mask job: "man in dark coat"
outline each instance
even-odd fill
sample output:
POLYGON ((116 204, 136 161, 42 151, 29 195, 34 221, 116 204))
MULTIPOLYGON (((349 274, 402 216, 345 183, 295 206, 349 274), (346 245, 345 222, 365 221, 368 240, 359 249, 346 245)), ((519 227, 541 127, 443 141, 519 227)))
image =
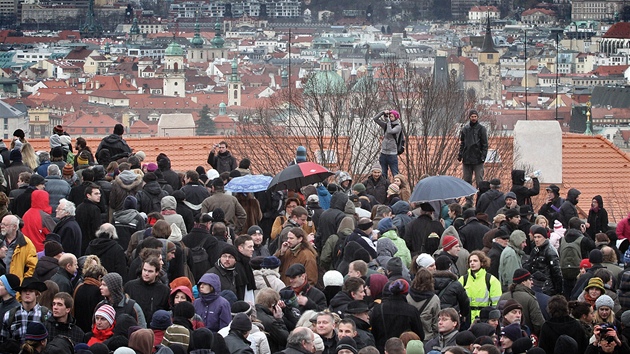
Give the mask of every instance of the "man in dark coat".
POLYGON ((60 200, 56 210, 56 215, 59 220, 52 233, 58 234, 61 239, 61 243, 65 252, 71 253, 77 255, 81 255, 82 233, 80 226, 75 218, 76 208, 73 203, 64 198, 60 200))
POLYGON ((127 282, 124 287, 124 291, 129 297, 137 302, 140 306, 146 318, 152 318, 154 312, 161 309, 165 311, 168 307, 168 299, 170 294, 170 290, 168 286, 160 282, 158 278, 161 268, 160 260, 156 257, 150 257, 142 263, 142 268, 141 277, 127 282))
POLYGON ((132 151, 126 142, 122 137, 124 133, 124 127, 120 124, 116 124, 112 134, 102 139, 102 140, 97 149, 96 154, 97 159, 101 162, 99 158, 101 155, 102 150, 108 150, 110 157, 110 161, 115 161, 123 157, 128 157, 132 151))
POLYGON ((54 282, 59 286, 59 292, 73 293, 73 287, 71 281, 78 268, 78 262, 76 256, 70 253, 65 253, 60 257, 59 262, 59 267, 57 273, 50 279, 54 282))
POLYGON ((138 191, 135 196, 138 203, 138 211, 148 214, 152 212, 161 212, 161 201, 163 197, 168 196, 167 192, 161 188, 157 181, 157 178, 155 174, 151 172, 146 172, 142 178, 145 183, 141 190, 138 191))
POLYGON ((54 297, 51 310, 52 314, 45 323, 46 328, 50 337, 53 338, 59 335, 62 335, 70 338, 75 343, 80 343, 84 341, 84 331, 76 325, 76 320, 71 314, 74 304, 74 300, 70 294, 63 292, 59 292, 54 297))
POLYGON ((161 172, 164 179, 173 189, 173 190, 177 190, 181 188, 181 181, 179 176, 176 172, 171 169, 171 162, 169 158, 164 154, 160 154, 157 159, 157 163, 158 167, 161 172))
POLYGON ((565 229, 568 229, 569 220, 573 217, 577 217, 578 215, 576 206, 579 201, 580 191, 572 187, 567 193, 567 198, 562 204, 558 213, 557 218, 563 225, 565 229))
POLYGON ((483 249, 483 236, 491 229, 479 222, 475 215, 476 212, 474 208, 470 208, 463 212, 463 217, 466 223, 458 230, 461 242, 463 247, 470 252, 483 249))
POLYGON ((197 217, 200 213, 201 206, 204 200, 210 196, 208 191, 204 184, 200 182, 199 175, 196 171, 192 170, 188 170, 184 178, 186 185, 182 186, 181 191, 185 193, 184 204, 187 205, 192 211, 194 217, 197 217))
POLYGON ((517 202, 517 205, 521 206, 526 205, 533 205, 531 197, 538 195, 540 190, 540 184, 538 179, 536 175, 531 173, 530 177, 534 186, 531 188, 527 188, 524 184, 526 180, 524 170, 513 170, 511 174, 512 180, 512 186, 511 191, 515 193, 517 202))
POLYGON ((490 182, 490 190, 489 190, 481 195, 477 203, 477 210, 484 213, 488 215, 489 220, 493 219, 496 215, 498 210, 505 205, 504 194, 499 190, 501 187, 501 181, 498 179, 491 179, 490 182))
POLYGON ((440 236, 444 231, 444 227, 439 221, 433 220, 434 208, 428 203, 422 203, 420 206, 421 209, 420 216, 412 221, 406 226, 404 238, 408 247, 411 252, 412 256, 422 253, 432 252, 436 250, 427 250, 426 240, 431 233, 435 233, 440 236))
POLYGON ((357 334, 360 339, 358 342, 362 343, 365 346, 375 346, 375 340, 373 335, 370 330, 371 326, 369 316, 369 309, 367 303, 364 301, 358 301, 356 300, 349 303, 346 309, 344 319, 349 319, 355 322, 357 334))
POLYGON ((488 150, 488 140, 486 128, 478 122, 478 112, 472 108, 468 113, 469 123, 462 128, 460 135, 460 145, 457 160, 463 163, 463 179, 472 185, 472 174, 475 173, 476 186, 483 180, 484 170, 484 164, 488 150))
POLYGON ((120 274, 127 275, 128 272, 126 259, 123 247, 117 242, 117 233, 115 228, 112 224, 104 223, 96 232, 96 238, 91 241, 87 247, 86 254, 94 255, 98 256, 103 267, 110 273, 114 272, 120 274))
MULTIPOLYGON (((487 255, 491 259, 490 266, 488 272, 493 275, 499 280, 499 270, 501 254, 505 248, 508 244, 510 237, 510 235, 502 229, 498 229, 498 231, 494 233, 494 238, 492 242, 492 246, 487 255)), ((461 238, 461 231, 460 236, 461 238)))
POLYGON ((332 196, 330 206, 330 208, 324 211, 321 215, 319 222, 319 227, 315 239, 316 248, 319 250, 323 249, 324 244, 330 235, 337 233, 339 225, 346 215, 344 212, 345 207, 349 197, 343 192, 335 192, 332 196))
POLYGON ((560 208, 564 202, 564 199, 560 197, 559 192, 559 187, 554 184, 550 184, 546 189, 547 196, 545 204, 542 205, 538 212, 539 215, 545 216, 548 220, 551 227, 557 218, 560 208))
POLYGON ((101 192, 99 188, 95 186, 88 186, 85 190, 85 200, 77 207, 76 214, 76 218, 80 227, 82 236, 81 249, 80 255, 83 255, 90 241, 96 238, 96 230, 102 225, 101 214, 101 210, 98 204, 100 202, 101 192))
POLYGON ((371 174, 363 183, 366 189, 365 192, 370 195, 374 196, 379 204, 386 204, 387 198, 387 190, 390 183, 386 176, 382 176, 382 170, 380 164, 377 163, 372 167, 371 174))
POLYGON ((27 210, 31 208, 31 200, 33 191, 38 190, 45 190, 45 179, 41 176, 37 174, 32 174, 29 181, 28 186, 25 191, 15 198, 10 208, 12 213, 20 217, 23 217, 27 210))
POLYGON ((18 182, 20 173, 25 172, 33 173, 32 169, 31 169, 22 162, 22 155, 20 149, 11 149, 9 156, 11 164, 9 166, 9 161, 3 161, 8 167, 4 172, 5 177, 9 191, 18 188, 18 182))
POLYGON ((208 157, 207 162, 209 164, 220 173, 226 172, 230 172, 238 167, 237 162, 235 157, 231 155, 230 151, 228 149, 228 144, 224 141, 222 141, 218 144, 214 145, 208 157), (218 154, 216 151, 217 147, 219 149, 218 154))
POLYGON ((309 284, 307 280, 306 269, 302 264, 297 263, 288 268, 286 273, 289 279, 289 286, 282 290, 288 289, 292 290, 297 296, 298 307, 301 313, 303 313, 308 310, 312 310, 317 312, 322 311, 327 307, 327 303, 326 298, 323 292, 309 284))

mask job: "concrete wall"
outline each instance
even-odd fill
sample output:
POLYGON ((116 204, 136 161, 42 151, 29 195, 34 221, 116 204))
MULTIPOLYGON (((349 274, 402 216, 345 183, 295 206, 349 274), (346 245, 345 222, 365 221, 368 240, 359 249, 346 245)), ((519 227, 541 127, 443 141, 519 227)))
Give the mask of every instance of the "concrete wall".
POLYGON ((562 183, 562 133, 560 125, 557 121, 527 121, 521 120, 516 123, 514 130, 514 169, 524 169, 528 172, 532 172, 539 169, 542 173, 540 179, 540 183, 553 183, 558 184, 562 183))

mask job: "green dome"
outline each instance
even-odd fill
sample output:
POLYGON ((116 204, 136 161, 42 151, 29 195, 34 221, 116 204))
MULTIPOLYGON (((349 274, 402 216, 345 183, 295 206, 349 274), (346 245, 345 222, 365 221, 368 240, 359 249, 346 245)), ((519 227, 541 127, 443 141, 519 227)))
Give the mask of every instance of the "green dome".
POLYGON ((225 41, 220 35, 216 35, 211 41, 212 46, 215 48, 222 48, 225 42, 225 41))
POLYGON ((175 42, 171 42, 167 48, 166 49, 164 55, 169 56, 183 56, 183 50, 181 46, 175 42))
POLYGON ((352 88, 352 91, 356 93, 369 93, 376 94, 377 92, 377 86, 372 77, 368 76, 369 75, 364 75, 364 76, 360 78, 352 88))
POLYGON ((333 71, 319 71, 309 78, 305 86, 305 93, 309 94, 324 95, 337 95, 344 94, 347 90, 346 84, 340 75, 333 71))
POLYGON ((137 18, 134 17, 132 24, 132 26, 130 30, 130 34, 133 35, 139 35, 140 33, 140 29, 139 27, 137 18))
POLYGON ((198 22, 195 25, 195 32, 194 36, 191 40, 191 45, 195 47, 199 47, 203 46, 204 42, 203 38, 201 38, 200 33, 200 26, 198 22))

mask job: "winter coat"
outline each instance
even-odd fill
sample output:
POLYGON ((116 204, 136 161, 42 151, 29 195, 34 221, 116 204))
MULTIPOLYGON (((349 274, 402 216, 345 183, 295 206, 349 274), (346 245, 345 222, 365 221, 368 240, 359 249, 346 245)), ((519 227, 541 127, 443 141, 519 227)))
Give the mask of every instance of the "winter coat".
POLYGON ((533 186, 531 189, 524 186, 525 180, 525 170, 513 170, 511 174, 512 180, 512 186, 511 191, 515 193, 517 201, 517 205, 521 206, 524 205, 532 205, 531 197, 538 195, 540 191, 540 184, 538 178, 532 178, 533 186))
MULTIPOLYGON (((560 317, 554 317, 543 323, 539 338, 538 347, 545 350, 546 353, 557 353, 555 349, 558 339, 562 334, 567 335, 576 340, 578 347, 577 353, 584 353, 589 343, 589 339, 586 335, 579 321, 569 316, 564 316, 560 317)), ((525 314, 525 310, 523 310, 523 314, 525 314)))
POLYGON ((367 235, 362 229, 356 228, 353 233, 349 235, 346 241, 347 242, 353 241, 356 242, 367 251, 372 259, 376 258, 377 255, 376 248, 373 241, 371 239, 371 235, 367 235))
POLYGON ((515 232, 511 235, 507 246, 502 252, 500 257, 499 272, 499 278, 503 288, 505 291, 512 282, 514 271, 519 268, 522 268, 522 259, 525 254, 520 247, 527 237, 521 230, 515 232))
POLYGON ((60 220, 54 228, 53 232, 59 235, 61 239, 61 243, 65 252, 74 254, 75 255, 81 255, 82 238, 82 234, 80 226, 76 220, 75 216, 66 216, 60 220))
POLYGON ((127 170, 122 172, 116 177, 112 183, 112 187, 109 200, 109 208, 115 211, 122 210, 124 201, 127 196, 135 196, 142 187, 142 177, 129 170, 127 170))
POLYGON ((384 350, 385 342, 392 337, 399 337, 403 332, 408 331, 414 332, 419 336, 421 340, 425 338, 423 327, 418 309, 407 303, 406 299, 404 295, 393 295, 384 299, 381 303, 374 306, 370 319, 372 326, 372 332, 374 336, 377 348, 382 353, 384 350))
MULTIPOLYGON (((299 310, 303 314, 306 310, 322 311, 328 307, 328 306, 325 294, 317 288, 306 283, 302 288, 300 293, 297 295, 302 295, 308 298, 308 302, 304 305, 298 305, 299 310)), ((291 287, 287 287, 284 289, 288 289, 291 287)))
POLYGON ((554 225, 554 221, 558 219, 558 213, 561 207, 565 200, 557 195, 551 202, 542 205, 537 213, 544 216, 548 219, 550 227, 554 225))
POLYGON ((385 204, 387 199, 387 190, 389 185, 389 181, 385 176, 381 176, 377 181, 370 175, 363 183, 366 188, 365 193, 371 195, 375 197, 379 204, 385 204))
POLYGON ((584 236, 580 244, 580 247, 582 259, 586 259, 590 257, 589 256, 591 250, 595 249, 595 244, 593 240, 586 236, 582 234, 579 230, 573 229, 568 229, 564 237, 564 241, 571 243, 581 236, 584 236))
POLYGON ((256 288, 255 295, 260 290, 270 287, 278 292, 284 288, 285 288, 284 282, 280 280, 280 274, 276 270, 272 269, 262 269, 258 270, 253 270, 254 278, 256 282, 256 288), (271 286, 267 286, 266 280, 269 284, 271 286))
POLYGON ((157 279, 152 283, 147 283, 140 278, 138 278, 127 282, 124 287, 125 292, 130 298, 135 300, 142 309, 142 310, 146 319, 152 319, 153 313, 158 310, 168 310, 168 301, 170 294, 170 290, 168 286, 162 283, 157 279))
POLYGON ((127 157, 133 152, 121 135, 112 134, 104 138, 103 138, 98 147, 95 154, 97 157, 101 156, 101 151, 106 149, 109 150, 110 157, 110 161, 114 161, 118 159, 123 157, 127 157))
POLYGON ((157 162, 159 170, 163 173, 162 174, 163 179, 158 179, 158 183, 162 186, 162 188, 168 191, 167 184, 171 187, 173 191, 181 188, 181 180, 177 172, 173 171, 171 168, 171 164, 170 159, 166 158, 162 158, 157 162))
POLYGON ((134 233, 146 229, 145 220, 136 209, 126 209, 114 212, 112 220, 116 230, 118 237, 117 243, 121 246, 123 250, 126 250, 129 244, 131 237, 134 233))
POLYGON ((185 223, 181 215, 177 214, 175 210, 177 206, 177 203, 174 197, 170 196, 165 196, 161 201, 161 214, 165 220, 170 224, 168 225, 176 224, 179 228, 183 235, 188 233, 185 223))
MULTIPOLYGON (((25 165, 20 161, 14 162, 5 170, 5 177, 7 184, 8 190, 13 190, 18 188, 19 173, 26 172, 33 173, 33 170, 29 167, 25 165)), ((5 161, 5 165, 9 166, 8 165, 8 161, 5 161)))
POLYGON ((47 170, 48 166, 50 166, 51 163, 50 160, 47 160, 43 162, 33 171, 36 173, 45 178, 48 176, 47 170))
POLYGON ((555 251, 549 244, 548 240, 545 240, 541 247, 534 247, 530 255, 529 262, 522 266, 532 274, 534 281, 534 285, 542 290, 543 293, 551 296, 562 292, 562 277, 558 255, 555 251))
POLYGON ((331 312, 334 312, 342 316, 346 313, 347 308, 348 304, 354 300, 349 293, 345 291, 338 292, 331 300, 329 308, 331 312))
POLYGON ((477 250, 481 250, 483 247, 483 236, 491 229, 484 225, 475 217, 472 217, 467 219, 464 225, 458 231, 462 243, 462 247, 466 249, 470 252, 477 250))
POLYGON ((618 238, 618 240, 629 239, 630 239, 630 213, 629 213, 627 218, 625 218, 619 222, 616 229, 616 233, 618 238))
POLYGON ((69 273, 63 268, 59 267, 56 273, 52 276, 50 280, 57 284, 60 292, 65 292, 70 294, 73 292, 73 288, 71 280, 74 275, 69 273))
POLYGON ((438 329, 437 325, 438 319, 438 313, 441 309, 440 300, 437 295, 432 292, 427 291, 425 292, 419 292, 410 287, 407 297, 407 303, 417 308, 420 313, 420 316, 425 336, 424 339, 429 340, 434 336, 438 334, 438 329))
POLYGON ((37 252, 33 243, 28 237, 25 237, 23 233, 18 229, 15 241, 15 247, 9 267, 9 272, 19 277, 21 282, 26 277, 32 277, 34 274, 35 268, 38 261, 37 256, 37 252))
POLYGON ((210 197, 205 199, 202 204, 201 214, 211 212, 216 208, 221 208, 225 214, 225 221, 227 222, 227 226, 231 226, 238 235, 241 231, 244 232, 248 231, 243 229, 247 219, 246 212, 235 197, 224 193, 223 191, 217 191, 210 197))
POLYGON ((299 263, 305 266, 308 283, 311 285, 316 285, 318 278, 318 268, 316 259, 317 255, 312 249, 307 249, 302 245, 296 250, 287 250, 284 255, 281 255, 279 249, 275 254, 281 261, 281 265, 278 272, 281 274, 281 279, 285 284, 289 285, 289 278, 285 275, 287 270, 292 264, 299 263))
POLYGON ((321 250, 326 243, 329 236, 337 233, 340 223, 346 215, 344 212, 345 207, 348 200, 348 196, 341 192, 336 192, 331 196, 330 208, 324 211, 321 215, 319 221, 319 227, 316 234, 315 241, 316 249, 321 250))
POLYGON ((414 219, 407 214, 410 210, 410 204, 405 201, 400 201, 391 206, 393 215, 392 220, 394 225, 397 229, 399 235, 405 235, 405 230, 406 226, 414 219))
POLYGON ((213 151, 211 151, 208 157, 207 162, 209 164, 220 174, 224 172, 230 172, 238 167, 238 165, 235 157, 232 156, 230 152, 226 150, 225 152, 216 153, 213 151))
POLYGON ((222 248, 217 239, 211 236, 208 230, 204 227, 195 227, 186 235, 182 239, 182 243, 190 250, 198 246, 204 247, 208 256, 208 261, 204 263, 200 262, 198 266, 193 265, 192 270, 195 279, 200 279, 203 274, 208 271, 209 268, 219 260, 222 248), (201 269, 205 267, 207 269, 201 269))
POLYGON ((562 228, 555 229, 557 228, 554 228, 553 232, 551 232, 549 239, 550 244, 559 252, 560 242, 560 241, 564 236, 567 230, 561 227, 562 228))
POLYGON ((557 219, 561 222, 567 230, 569 221, 572 217, 577 217, 578 215, 576 206, 578 202, 577 198, 581 194, 580 191, 572 187, 567 194, 567 198, 561 206, 559 211, 557 215, 557 219))
POLYGON ((43 282, 43 281, 50 280, 54 274, 56 274, 57 270, 59 267, 58 263, 58 259, 48 256, 42 256, 38 261, 35 267, 35 275, 39 280, 43 282))
POLYGON ((450 332, 446 334, 439 334, 430 340, 425 343, 424 348, 425 353, 429 353, 431 351, 436 351, 440 352, 445 349, 452 346, 456 346, 456 336, 459 332, 456 328, 450 332))
POLYGON ((60 199, 67 198, 70 192, 71 188, 69 184, 59 176, 47 176, 45 184, 45 189, 49 194, 50 204, 52 211, 54 217, 56 209, 59 204, 60 199))
POLYGON ((522 323, 528 326, 531 330, 533 334, 539 335, 542 326, 545 321, 538 302, 535 295, 534 291, 521 284, 515 284, 513 290, 504 292, 499 301, 513 299, 515 300, 523 307, 522 312, 522 323))
POLYGON ((78 284, 74 291, 73 296, 76 304, 81 304, 81 311, 76 311, 76 307, 74 308, 72 313, 75 317, 77 321, 77 325, 84 331, 90 331, 92 324, 92 317, 95 308, 99 302, 103 300, 100 290, 101 281, 99 279, 89 278, 85 278, 83 283, 78 284))
POLYGON ((222 291, 220 280, 216 275, 205 274, 199 281, 211 285, 215 292, 208 294, 200 294, 199 298, 194 301, 195 313, 201 316, 204 322, 205 327, 215 332, 231 323, 231 310, 229 302, 218 294, 222 291))
POLYGON ((184 192, 185 196, 185 203, 194 208, 190 208, 198 211, 201 207, 201 205, 206 198, 210 197, 210 194, 206 188, 203 184, 198 184, 191 182, 182 187, 180 190, 184 192))
POLYGON ((221 289, 224 291, 228 290, 233 292, 236 295, 238 292, 236 284, 236 274, 237 272, 235 268, 228 270, 221 266, 220 260, 215 263, 215 265, 206 272, 208 273, 214 274, 219 277, 221 285, 221 289))
POLYGON ((225 342, 230 354, 254 354, 253 350, 251 347, 251 343, 245 338, 241 335, 235 332, 231 331, 225 338, 225 342))
POLYGON ((126 258, 122 246, 115 240, 104 237, 94 239, 90 242, 86 250, 86 255, 92 254, 98 256, 101 261, 102 266, 110 273, 115 272, 126 278, 128 271, 126 258))
POLYGON ((396 257, 400 257, 406 267, 410 268, 412 259, 410 250, 407 247, 405 240, 399 237, 396 230, 389 230, 381 235, 381 239, 384 237, 389 239, 393 242, 397 249, 397 250, 393 256, 396 257))
POLYGON ((470 320, 470 300, 462 284, 458 282, 458 276, 449 271, 436 271, 433 273, 434 281, 434 291, 440 300, 441 309, 450 308, 456 309, 462 318, 465 319, 470 320))
POLYGON ((101 210, 98 205, 86 198, 83 202, 77 206, 75 217, 81 230, 82 239, 81 246, 82 250, 81 255, 85 254, 85 250, 91 241, 96 238, 96 232, 102 224, 101 215, 101 210))
POLYGON ((432 253, 433 250, 427 248, 427 238, 433 232, 440 236, 444 232, 444 228, 440 222, 434 220, 428 215, 421 215, 412 221, 406 226, 404 238, 409 249, 412 255, 415 255, 421 253, 432 253))
POLYGON ((590 224, 586 231, 586 233, 592 238, 590 239, 595 239, 595 235, 598 233, 605 233, 609 230, 608 223, 608 214, 606 210, 603 205, 603 199, 599 194, 592 198, 598 201, 599 207, 596 213, 591 207, 586 221, 590 224))
POLYGON ((496 242, 493 242, 491 248, 486 255, 491 259, 490 266, 488 272, 498 278, 499 278, 500 257, 504 248, 503 246, 496 242))
POLYGON ((56 320, 53 316, 49 316, 45 323, 46 328, 51 340, 57 336, 62 335, 70 338, 75 343, 82 343, 84 338, 85 333, 81 328, 76 325, 76 320, 69 313, 66 323, 61 323, 56 320))
POLYGON ((330 208, 330 203, 332 195, 330 193, 327 189, 325 185, 321 184, 317 187, 317 191, 319 198, 319 203, 320 207, 324 210, 326 210, 330 208))
POLYGON ((147 183, 141 188, 143 189, 138 190, 135 196, 137 200, 138 211, 148 214, 152 212, 161 212, 161 201, 163 197, 168 196, 167 192, 161 188, 157 181, 152 181, 147 183))
POLYGON ((498 279, 491 275, 490 278, 490 289, 487 288, 486 281, 486 270, 481 267, 474 275, 470 269, 467 272, 467 280, 464 282, 465 275, 461 277, 457 280, 462 284, 465 289, 470 301, 471 311, 471 320, 472 320, 479 316, 479 313, 482 308, 488 306, 496 306, 502 293, 501 285, 498 279))
POLYGON ((489 220, 493 219, 496 215, 498 210, 505 205, 504 194, 500 191, 496 189, 491 189, 481 195, 477 203, 477 211, 482 212, 488 215, 489 220))
POLYGON ((270 309, 260 304, 256 304, 255 307, 258 320, 260 320, 263 325, 269 341, 269 346, 273 354, 285 348, 287 343, 289 332, 282 318, 277 320, 273 315, 270 309))
POLYGON ((463 164, 468 164, 475 165, 484 163, 488 150, 488 142, 487 131, 485 127, 477 122, 478 123, 470 123, 463 126, 460 135, 460 145, 458 155, 458 160, 462 161, 463 164))
POLYGON ((398 155, 397 142, 398 135, 402 132, 402 127, 399 119, 392 121, 387 117, 383 118, 384 113, 381 112, 374 117, 373 116, 373 121, 380 126, 383 130, 383 137, 381 145, 381 154, 388 155, 398 155))
POLYGON ((46 191, 38 190, 34 190, 31 196, 31 208, 23 215, 24 226, 21 231, 32 241, 38 253, 44 249, 44 242, 46 235, 54 230, 56 224, 50 215, 51 209, 49 202, 49 195, 46 191))

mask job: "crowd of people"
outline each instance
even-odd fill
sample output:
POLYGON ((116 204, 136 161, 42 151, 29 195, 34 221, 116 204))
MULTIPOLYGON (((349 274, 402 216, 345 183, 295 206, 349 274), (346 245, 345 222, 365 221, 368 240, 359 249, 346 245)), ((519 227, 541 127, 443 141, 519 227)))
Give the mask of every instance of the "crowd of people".
MULTIPOLYGON (((586 220, 580 219, 576 206, 581 192, 572 188, 563 199, 556 185, 546 187, 547 200, 534 212, 532 198, 541 192, 537 175, 514 169, 509 191, 498 178, 479 182, 477 196, 426 203, 410 202, 411 188, 404 175, 394 174, 391 182, 378 162, 364 181, 354 181, 350 174, 341 170, 325 182, 280 192, 231 193, 224 188, 231 180, 251 173, 251 161, 232 156, 225 141, 214 146, 208 157, 209 170, 203 166, 180 172, 172 170, 169 156, 160 154, 151 162, 142 151, 133 152, 123 138, 124 130, 118 124, 93 153, 82 137, 73 141, 58 125, 50 139, 50 151, 36 153, 21 131, 16 131, 9 147, 0 142, 1 173, 0 212, 2 239, 0 246, 0 353, 256 353, 330 353, 517 354, 601 353, 630 354, 630 251, 625 241, 630 235, 629 218, 610 228, 602 197, 594 196, 586 220)), ((385 132, 399 118, 386 111, 385 132)), ((305 148, 299 147, 294 164, 306 161, 305 148)), ((387 167, 397 173, 395 163, 387 167)))

